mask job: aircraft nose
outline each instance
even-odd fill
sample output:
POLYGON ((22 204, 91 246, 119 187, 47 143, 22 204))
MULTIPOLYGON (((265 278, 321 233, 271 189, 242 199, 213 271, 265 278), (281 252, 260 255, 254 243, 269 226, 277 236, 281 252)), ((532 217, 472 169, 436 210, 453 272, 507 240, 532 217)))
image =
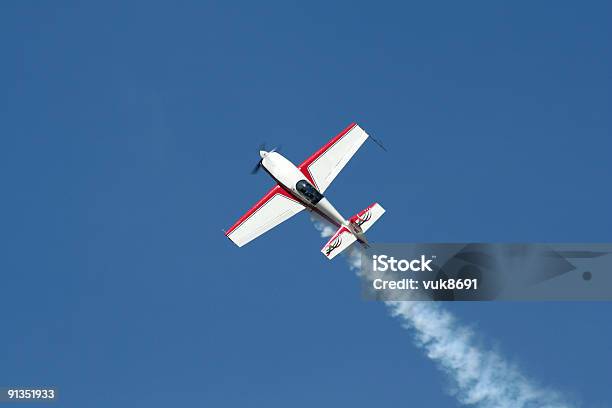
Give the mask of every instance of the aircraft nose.
POLYGON ((262 159, 266 157, 265 156, 269 153, 263 150, 260 150, 259 155, 260 153, 260 156, 262 159))

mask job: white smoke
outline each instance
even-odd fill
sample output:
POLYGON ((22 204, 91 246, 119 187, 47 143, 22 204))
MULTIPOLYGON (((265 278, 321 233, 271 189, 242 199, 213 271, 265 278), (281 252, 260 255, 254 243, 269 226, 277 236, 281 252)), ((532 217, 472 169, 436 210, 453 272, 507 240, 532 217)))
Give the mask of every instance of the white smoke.
MULTIPOLYGON (((389 308, 390 314, 402 321, 402 326, 413 331, 416 345, 449 376, 452 383, 451 393, 461 404, 487 408, 568 408, 574 405, 562 401, 562 397, 558 393, 538 386, 521 374, 519 370, 504 359, 499 353, 484 349, 478 344, 471 329, 463 325, 450 313, 434 302, 420 301, 389 301, 384 304, 389 308)), ((350 269, 359 272, 361 261, 361 248, 355 245, 345 251, 350 269)), ((336 230, 323 220, 313 217, 312 221, 322 237, 330 237, 336 230)))

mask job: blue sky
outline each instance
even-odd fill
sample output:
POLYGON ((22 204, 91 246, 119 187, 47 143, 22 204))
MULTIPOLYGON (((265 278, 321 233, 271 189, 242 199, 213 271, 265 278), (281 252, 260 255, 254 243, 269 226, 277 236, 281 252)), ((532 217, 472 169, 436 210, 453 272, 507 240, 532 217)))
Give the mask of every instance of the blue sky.
MULTIPOLYGON (((406 4, 365 2, 240 3, 210 2, 107 2, 95 4, 6 2, 0 6, 1 80, 0 211, 2 215, 0 303, 4 325, 0 342, 0 386, 57 384, 64 406, 329 406, 457 406, 445 392, 449 381, 412 344, 412 337, 377 303, 361 301, 358 282, 342 260, 329 262, 319 252, 323 242, 306 216, 299 216, 242 249, 235 248, 222 233, 272 185, 266 175, 249 176, 260 143, 283 144, 283 155, 298 163, 354 120, 385 143, 388 153, 366 143, 326 194, 347 217, 377 200, 388 210, 368 236, 377 242, 608 242, 612 241, 611 143, 610 5, 604 2, 572 3, 495 2, 406 4)), ((482 303, 445 305, 530 377, 592 407, 611 406, 612 304, 577 303, 482 303)))

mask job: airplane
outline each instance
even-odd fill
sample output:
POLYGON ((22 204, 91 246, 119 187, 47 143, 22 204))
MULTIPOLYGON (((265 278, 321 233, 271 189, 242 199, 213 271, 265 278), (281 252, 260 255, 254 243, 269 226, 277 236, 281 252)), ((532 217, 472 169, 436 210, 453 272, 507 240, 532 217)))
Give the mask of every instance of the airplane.
POLYGON ((260 159, 252 173, 256 173, 261 167, 278 183, 269 191, 231 227, 224 234, 239 247, 244 245, 305 209, 314 212, 338 228, 336 232, 324 246, 321 251, 328 259, 332 259, 356 241, 367 248, 368 242, 364 234, 385 212, 384 208, 377 203, 372 204, 348 219, 343 217, 323 194, 332 182, 365 141, 368 137, 384 149, 381 143, 370 136, 356 123, 352 123, 345 129, 297 167, 274 149, 269 151, 259 150, 260 159))

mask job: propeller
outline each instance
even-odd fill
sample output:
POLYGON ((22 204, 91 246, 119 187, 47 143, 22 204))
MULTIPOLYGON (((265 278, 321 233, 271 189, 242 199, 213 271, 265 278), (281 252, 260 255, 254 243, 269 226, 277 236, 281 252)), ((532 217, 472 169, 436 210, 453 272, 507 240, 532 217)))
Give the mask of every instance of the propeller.
POLYGON ((254 174, 259 173, 258 172, 262 166, 262 161, 264 159, 259 160, 255 167, 251 170, 251 174, 254 175, 254 174))
POLYGON ((262 162, 265 155, 275 152, 279 151, 280 150, 280 146, 275 147, 270 150, 271 151, 266 151, 266 147, 265 143, 261 143, 259 147, 261 158, 257 163, 253 169, 251 170, 251 174, 255 174, 259 171, 262 166, 262 162))

